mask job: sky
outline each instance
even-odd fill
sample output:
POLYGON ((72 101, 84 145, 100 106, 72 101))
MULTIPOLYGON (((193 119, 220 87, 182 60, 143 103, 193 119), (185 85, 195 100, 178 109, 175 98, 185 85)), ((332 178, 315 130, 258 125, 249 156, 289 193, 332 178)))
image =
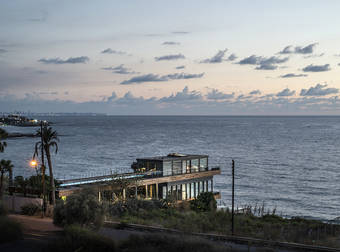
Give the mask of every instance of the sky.
POLYGON ((91 112, 118 115, 340 115, 339 91, 340 87, 340 14, 340 0, 325 0, 273 1, 267 0, 179 1, 133 0, 129 1, 49 0, 2 0, 0 6, 0 112, 91 112))

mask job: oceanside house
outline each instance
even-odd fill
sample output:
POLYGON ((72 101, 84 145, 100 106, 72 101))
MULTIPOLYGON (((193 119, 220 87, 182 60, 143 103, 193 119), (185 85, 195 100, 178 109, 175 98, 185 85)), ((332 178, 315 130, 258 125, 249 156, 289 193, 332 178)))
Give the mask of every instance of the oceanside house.
MULTIPOLYGON (((133 173, 113 174, 103 176, 66 180, 60 181, 59 196, 66 197, 70 194, 85 187, 90 187, 98 191, 98 198, 110 200, 116 197, 129 198, 133 197, 151 199, 165 199, 171 197, 176 200, 189 200, 197 197, 200 192, 213 192, 213 176, 220 174, 220 167, 209 168, 209 160, 207 155, 188 155, 172 153, 166 156, 162 156, 142 158, 138 158, 131 166, 133 173)), ((219 194, 215 192, 215 197, 219 198, 219 194)))

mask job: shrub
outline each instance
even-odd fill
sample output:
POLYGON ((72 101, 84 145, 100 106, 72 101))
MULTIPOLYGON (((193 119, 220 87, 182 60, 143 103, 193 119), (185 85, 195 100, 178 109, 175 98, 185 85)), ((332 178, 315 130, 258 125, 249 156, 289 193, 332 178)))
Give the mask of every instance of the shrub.
POLYGON ((22 238, 22 229, 20 224, 12 220, 5 216, 0 216, 0 228, 1 232, 0 239, 0 243, 3 243, 13 241, 22 238))
POLYGON ((196 199, 192 200, 190 206, 192 210, 197 211, 203 211, 203 212, 216 210, 217 206, 217 203, 212 192, 202 192, 204 193, 200 193, 196 199))
POLYGON ((32 216, 39 212, 41 210, 39 206, 37 204, 29 203, 27 204, 22 206, 21 209, 21 214, 26 215, 32 216))
POLYGON ((82 228, 76 225, 72 225, 64 228, 64 236, 55 241, 48 246, 48 252, 54 252, 61 251, 59 252, 75 251, 90 252, 94 251, 98 252, 105 251, 112 251, 112 252, 116 251, 115 245, 112 239, 107 238, 87 229, 82 228))
POLYGON ((90 226, 94 225, 98 229, 103 223, 104 217, 104 208, 102 204, 98 200, 96 193, 92 190, 84 189, 79 192, 73 194, 68 197, 65 203, 60 201, 54 210, 53 218, 54 224, 62 226, 66 225, 77 224, 84 226, 90 226))

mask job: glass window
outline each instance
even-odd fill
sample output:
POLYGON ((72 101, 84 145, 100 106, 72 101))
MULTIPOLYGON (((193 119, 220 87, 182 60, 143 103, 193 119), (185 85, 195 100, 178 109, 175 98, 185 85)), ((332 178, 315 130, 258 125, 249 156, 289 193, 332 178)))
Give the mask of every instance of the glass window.
POLYGON ((199 171, 198 164, 198 159, 194 159, 192 160, 191 161, 191 172, 198 172, 199 171))
POLYGON ((184 175, 187 171, 185 170, 187 169, 186 165, 187 167, 186 160, 183 160, 182 163, 182 172, 184 175))
POLYGON ((173 162, 173 175, 175 175, 182 174, 182 164, 181 160, 176 160, 174 161, 173 162))
POLYGON ((191 173, 190 160, 186 160, 186 173, 191 173))
POLYGON ((186 187, 187 199, 190 199, 191 198, 190 191, 190 184, 186 184, 186 187))
POLYGON ((200 171, 204 171, 207 170, 207 158, 201 158, 200 161, 200 171))
POLYGON ((197 181, 195 184, 195 197, 197 197, 199 193, 199 184, 197 181))
POLYGON ((195 192, 194 183, 191 183, 191 198, 194 198, 195 196, 195 192))
POLYGON ((163 176, 168 176, 172 175, 172 166, 171 161, 164 161, 163 164, 163 176))

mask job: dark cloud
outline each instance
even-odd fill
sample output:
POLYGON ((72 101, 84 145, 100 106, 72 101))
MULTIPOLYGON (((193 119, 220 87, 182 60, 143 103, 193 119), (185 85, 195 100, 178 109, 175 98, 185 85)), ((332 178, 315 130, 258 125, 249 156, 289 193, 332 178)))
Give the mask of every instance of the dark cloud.
POLYGON ((287 73, 289 74, 281 75, 280 78, 290 78, 301 77, 305 77, 309 76, 305 74, 301 74, 287 73))
POLYGON ((174 80, 186 79, 201 78, 204 76, 204 73, 197 74, 177 73, 173 73, 175 74, 170 74, 161 76, 159 75, 153 74, 149 74, 133 77, 131 79, 121 82, 122 85, 127 85, 136 83, 153 82, 160 82, 174 80))
POLYGON ((167 55, 153 58, 156 60, 154 61, 162 61, 166 60, 168 61, 172 60, 185 59, 185 56, 182 54, 175 54, 171 55, 167 55))
POLYGON ((233 52, 227 59, 227 61, 235 61, 233 60, 237 59, 237 57, 233 52))
POLYGON ((277 64, 281 64, 286 62, 290 59, 287 57, 283 58, 275 57, 277 56, 265 57, 253 55, 250 56, 245 58, 239 61, 238 64, 243 65, 257 65, 256 70, 274 70, 278 68, 277 64))
POLYGON ((310 64, 312 65, 309 65, 302 69, 305 72, 320 72, 329 71, 331 70, 330 65, 331 64, 320 65, 316 65, 310 64))
POLYGON ((228 94, 222 92, 217 90, 218 89, 212 89, 206 96, 207 99, 210 100, 222 100, 234 98, 234 93, 228 94))
POLYGON ((320 53, 322 54, 316 54, 305 56, 303 57, 307 59, 308 58, 317 58, 321 57, 325 55, 325 53, 320 53))
POLYGON ((193 101, 201 101, 203 97, 201 93, 198 91, 192 90, 194 91, 189 91, 188 87, 186 86, 181 92, 177 92, 174 96, 174 94, 167 97, 164 97, 159 99, 160 102, 169 103, 179 103, 183 102, 185 103, 189 103, 193 101))
POLYGON ((225 50, 219 50, 213 57, 202 60, 200 63, 220 63, 225 59, 223 59, 228 49, 223 49, 225 50))
POLYGON ((177 66, 176 69, 184 69, 185 67, 185 65, 180 65, 182 66, 177 66))
POLYGON ((137 72, 131 70, 131 69, 124 67, 124 64, 122 64, 116 67, 108 67, 100 68, 103 70, 112 71, 112 73, 121 74, 136 74, 137 72))
POLYGON ((170 41, 166 41, 161 44, 163 45, 180 45, 180 43, 178 42, 170 41))
POLYGON ((8 51, 4 49, 2 49, 0 47, 0 55, 2 53, 6 53, 8 51))
POLYGON ((335 88, 327 88, 327 84, 321 85, 323 84, 318 84, 314 87, 310 87, 309 89, 302 89, 300 93, 300 96, 324 96, 332 94, 336 94, 339 93, 339 89, 335 88))
POLYGON ((45 22, 47 20, 48 16, 48 12, 46 11, 41 11, 41 16, 36 18, 32 18, 28 19, 28 21, 35 22, 45 22))
POLYGON ((312 54, 314 51, 315 46, 319 43, 312 43, 314 44, 310 44, 304 47, 300 47, 300 46, 293 47, 292 45, 286 46, 283 50, 278 53, 281 54, 312 54))
POLYGON ((258 90, 254 90, 249 93, 251 95, 260 95, 261 93, 261 91, 257 89, 258 90))
POLYGON ((117 99, 117 94, 114 92, 112 92, 111 97, 110 95, 107 99, 107 102, 111 102, 117 99))
POLYGON ((50 59, 43 58, 38 60, 38 62, 41 62, 45 64, 72 64, 85 63, 89 61, 89 58, 86 56, 82 56, 78 57, 71 57, 65 60, 58 58, 48 58, 50 59))
POLYGON ((127 53, 123 51, 118 51, 110 49, 112 48, 108 48, 100 52, 103 54, 115 54, 122 55, 126 55, 127 53))
POLYGON ((188 34, 191 32, 185 31, 173 31, 172 34, 188 34))
POLYGON ((295 92, 294 90, 289 90, 291 89, 288 88, 284 89, 276 94, 276 96, 281 97, 285 97, 292 96, 296 93, 295 92))

